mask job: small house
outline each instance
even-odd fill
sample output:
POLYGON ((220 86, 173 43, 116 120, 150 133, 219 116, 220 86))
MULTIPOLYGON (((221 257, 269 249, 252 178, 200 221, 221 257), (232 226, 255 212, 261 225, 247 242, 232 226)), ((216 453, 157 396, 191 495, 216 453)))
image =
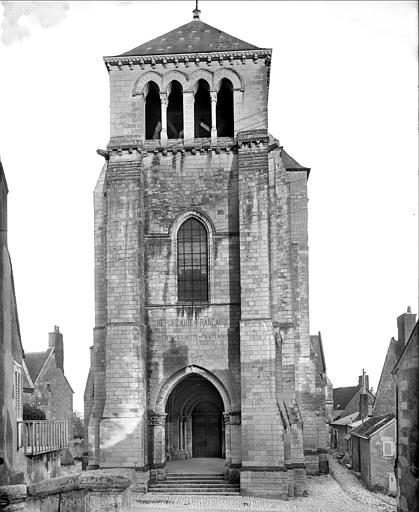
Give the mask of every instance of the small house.
POLYGON ((355 471, 361 473, 362 479, 369 489, 384 491, 388 493, 396 493, 396 481, 394 473, 395 450, 396 436, 396 423, 394 414, 389 414, 382 416, 370 417, 357 427, 353 429, 350 433, 352 443, 352 464, 355 471))

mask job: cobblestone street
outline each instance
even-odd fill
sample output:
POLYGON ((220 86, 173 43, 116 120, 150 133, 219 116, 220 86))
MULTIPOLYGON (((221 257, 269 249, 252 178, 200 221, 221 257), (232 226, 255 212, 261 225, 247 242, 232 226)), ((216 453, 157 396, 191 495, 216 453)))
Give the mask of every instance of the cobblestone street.
POLYGON ((373 493, 364 488, 355 476, 331 459, 331 475, 313 477, 309 477, 309 496, 305 498, 297 498, 284 501, 269 499, 246 497, 208 497, 159 495, 151 493, 140 495, 133 501, 132 512, 152 512, 160 510, 168 510, 176 512, 185 511, 193 512, 198 510, 215 511, 227 511, 231 512, 246 511, 250 512, 254 511, 265 512, 275 511, 296 512, 395 512, 397 508, 396 499, 373 493))
MULTIPOLYGON (((348 470, 337 462, 333 457, 329 457, 330 475, 312 477, 308 479, 309 497, 291 499, 287 501, 247 497, 236 497, 222 496, 216 497, 180 496, 149 493, 145 495, 139 495, 132 500, 131 512, 155 512, 163 510, 176 512, 185 511, 193 512, 203 510, 210 511, 227 511, 231 512, 246 511, 268 512, 273 511, 298 512, 397 512, 397 499, 388 496, 371 492, 348 470)), ((176 463, 172 463, 172 473, 179 472, 176 463)), ((203 470, 197 466, 193 469, 198 473, 203 470)), ((75 469, 69 469, 68 474, 74 473, 75 469)))

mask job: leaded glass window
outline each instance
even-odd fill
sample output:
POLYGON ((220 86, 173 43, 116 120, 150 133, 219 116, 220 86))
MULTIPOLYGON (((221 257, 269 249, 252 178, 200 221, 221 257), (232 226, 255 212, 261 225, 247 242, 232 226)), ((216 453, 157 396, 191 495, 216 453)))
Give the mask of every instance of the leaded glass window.
POLYGON ((208 301, 208 266, 207 243, 207 233, 203 224, 192 217, 183 223, 178 232, 177 246, 178 260, 178 298, 179 302, 188 302, 192 303, 208 301))

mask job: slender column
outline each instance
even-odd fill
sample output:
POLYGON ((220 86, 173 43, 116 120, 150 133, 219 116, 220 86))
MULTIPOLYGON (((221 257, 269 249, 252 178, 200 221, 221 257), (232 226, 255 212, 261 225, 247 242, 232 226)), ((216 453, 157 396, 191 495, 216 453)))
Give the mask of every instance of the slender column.
POLYGON ((168 141, 167 132, 167 109, 168 101, 167 94, 165 93, 160 93, 161 109, 161 120, 162 124, 161 135, 161 145, 166 146, 168 141))
POLYGON ((226 463, 229 464, 231 463, 231 433, 230 414, 228 413, 223 413, 223 418, 225 426, 225 455, 226 463))
POLYGON ((211 103, 211 142, 216 142, 217 136, 217 131, 216 127, 217 125, 216 114, 217 96, 217 92, 213 91, 210 91, 211 103))
POLYGON ((184 139, 185 143, 189 143, 193 142, 194 136, 194 96, 193 91, 183 91, 183 108, 184 130, 184 139))

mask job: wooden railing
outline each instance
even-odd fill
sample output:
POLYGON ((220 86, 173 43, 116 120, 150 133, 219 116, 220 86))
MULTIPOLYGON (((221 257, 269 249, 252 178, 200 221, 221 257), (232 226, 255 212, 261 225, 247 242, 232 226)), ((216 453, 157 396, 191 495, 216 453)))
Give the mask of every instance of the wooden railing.
POLYGON ((68 426, 67 421, 28 420, 30 421, 22 421, 22 438, 25 455, 30 456, 41 454, 63 449, 68 447, 68 426))

